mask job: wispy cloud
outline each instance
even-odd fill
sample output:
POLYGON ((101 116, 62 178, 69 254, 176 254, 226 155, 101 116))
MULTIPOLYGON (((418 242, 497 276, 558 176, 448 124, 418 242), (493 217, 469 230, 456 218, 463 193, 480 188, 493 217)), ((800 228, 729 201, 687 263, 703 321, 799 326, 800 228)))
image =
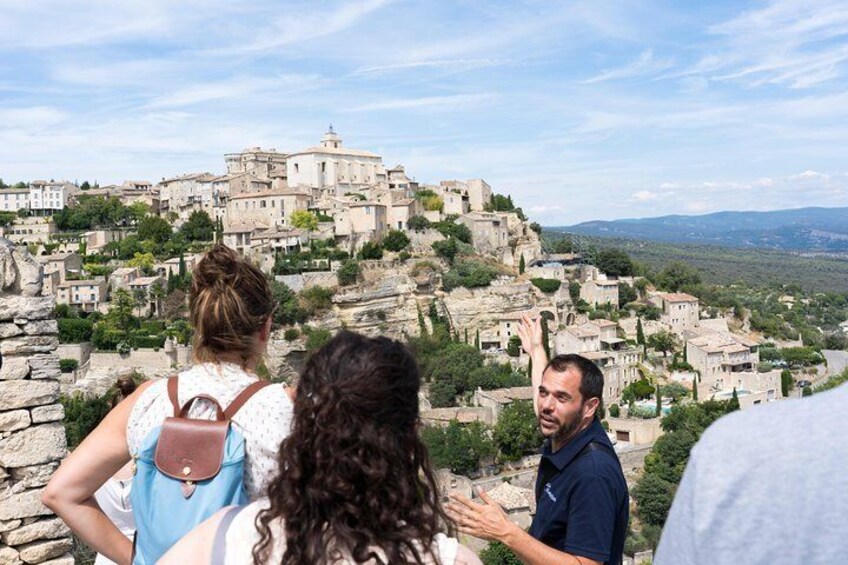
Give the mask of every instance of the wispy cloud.
POLYGON ((463 94, 447 96, 435 96, 418 98, 394 99, 375 102, 349 108, 347 112, 369 112, 391 110, 418 109, 432 109, 446 111, 477 106, 495 99, 495 95, 487 94, 463 94))
POLYGON ((622 67, 606 70, 590 78, 583 81, 584 84, 591 84, 613 80, 617 80, 654 75, 670 68, 673 64, 672 58, 658 59, 654 57, 653 50, 649 49, 642 52, 636 60, 622 67))

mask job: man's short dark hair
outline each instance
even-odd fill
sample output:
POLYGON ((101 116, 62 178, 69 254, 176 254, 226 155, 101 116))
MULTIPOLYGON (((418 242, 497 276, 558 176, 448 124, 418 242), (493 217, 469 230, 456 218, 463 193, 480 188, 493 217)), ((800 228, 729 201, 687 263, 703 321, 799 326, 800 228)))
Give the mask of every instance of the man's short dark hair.
POLYGON ((550 360, 546 369, 551 368, 557 372, 565 372, 571 369, 577 370, 581 377, 581 381, 579 389, 584 401, 596 396, 601 402, 603 398, 603 392, 604 380, 602 371, 590 360, 582 356, 575 354, 567 354, 565 355, 557 355, 550 360))

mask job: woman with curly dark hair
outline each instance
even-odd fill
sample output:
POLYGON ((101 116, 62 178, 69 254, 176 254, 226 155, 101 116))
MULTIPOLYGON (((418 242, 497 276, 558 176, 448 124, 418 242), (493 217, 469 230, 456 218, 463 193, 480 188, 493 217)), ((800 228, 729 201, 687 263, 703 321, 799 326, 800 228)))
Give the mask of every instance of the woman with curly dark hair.
POLYGON ((159 562, 166 565, 197 563, 316 565, 330 563, 480 564, 478 557, 444 533, 454 531, 439 503, 438 491, 425 447, 417 435, 420 374, 414 358, 403 344, 383 337, 369 338, 343 330, 310 358, 297 388, 292 433, 280 444, 278 476, 269 485, 267 497, 249 505, 222 510, 183 539, 159 562))

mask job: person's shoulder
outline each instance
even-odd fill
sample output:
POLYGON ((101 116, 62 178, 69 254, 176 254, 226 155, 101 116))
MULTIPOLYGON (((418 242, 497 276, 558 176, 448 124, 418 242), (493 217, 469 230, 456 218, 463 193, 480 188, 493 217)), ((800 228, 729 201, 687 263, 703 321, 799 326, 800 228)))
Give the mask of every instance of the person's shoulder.
POLYGON ((848 414, 842 409, 848 399, 848 388, 843 387, 801 399, 783 400, 739 410, 720 418, 708 427, 693 450, 700 460, 711 459, 714 453, 727 453, 728 446, 732 446, 736 454, 743 454, 755 464, 770 457, 788 452, 800 452, 815 448, 820 434, 829 434, 830 430, 839 429, 848 421, 848 414))

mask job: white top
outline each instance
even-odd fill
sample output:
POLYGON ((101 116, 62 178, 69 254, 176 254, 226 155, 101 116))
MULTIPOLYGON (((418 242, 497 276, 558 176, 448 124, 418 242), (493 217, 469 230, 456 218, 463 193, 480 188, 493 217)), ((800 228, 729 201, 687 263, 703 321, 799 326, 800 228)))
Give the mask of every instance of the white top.
MULTIPOLYGON (((280 444, 290 431, 293 417, 293 404, 283 385, 272 385, 259 390, 234 416, 233 424, 245 437, 245 487, 248 497, 252 500, 261 495, 276 471, 276 462, 280 444)), ((195 365, 179 374, 178 398, 181 404, 199 394, 211 395, 224 409, 248 385, 257 380, 255 375, 247 372, 237 365, 228 363, 203 363, 195 365)), ((129 418, 127 430, 128 449, 131 455, 136 456, 145 438, 152 429, 162 424, 165 418, 173 415, 173 408, 168 398, 166 379, 162 379, 148 388, 138 399, 129 418)), ((201 399, 194 403, 189 412, 191 418, 211 419, 215 418, 215 410, 212 404, 201 399)))
MULTIPOLYGON (((100 507, 107 516, 127 538, 132 539, 135 529, 135 523, 130 500, 130 494, 132 483, 132 478, 121 480, 110 478, 102 487, 95 492, 94 497, 100 507)), ((115 565, 112 561, 99 553, 94 561, 95 565, 115 565)))
MULTIPOLYGON (((226 533, 226 545, 223 562, 227 565, 253 565, 252 551, 254 546, 260 540, 260 535, 255 526, 255 521, 258 513, 268 506, 268 500, 263 498, 252 503, 245 507, 235 516, 226 533)), ((443 534, 437 534, 435 552, 438 557, 438 565, 456 565, 480 563, 478 559, 465 548, 460 546, 455 538, 450 538, 443 534)), ((279 519, 270 523, 272 538, 272 549, 267 562, 275 564, 282 563, 282 557, 286 549, 284 523, 279 519)), ((332 562, 333 565, 342 565, 355 563, 341 556, 339 560, 332 562)), ((428 555, 423 556, 426 564, 434 564, 428 555)))

